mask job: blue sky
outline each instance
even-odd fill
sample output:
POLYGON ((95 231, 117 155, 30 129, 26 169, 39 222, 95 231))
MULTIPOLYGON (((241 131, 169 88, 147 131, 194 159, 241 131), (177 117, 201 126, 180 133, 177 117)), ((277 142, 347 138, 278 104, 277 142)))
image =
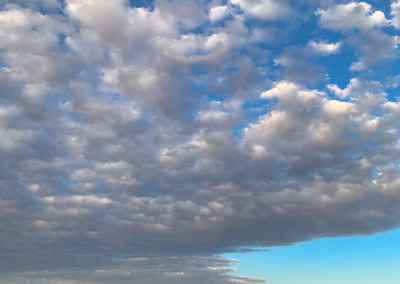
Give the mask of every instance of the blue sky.
POLYGON ((270 283, 281 284, 394 283, 399 276, 397 263, 400 216, 400 64, 399 57, 400 1, 296 0, 0 0, 0 220, 0 283, 98 284, 105 283, 128 284, 231 284, 270 283), (244 252, 244 248, 261 248, 256 252, 244 252))
POLYGON ((240 254, 227 254, 226 257, 237 259, 238 263, 232 267, 238 270, 233 274, 242 274, 255 276, 263 279, 267 279, 267 283, 276 284, 287 284, 291 283, 306 284, 320 283, 333 284, 341 283, 346 284, 396 283, 400 277, 400 266, 397 260, 400 253, 398 244, 400 237, 400 230, 394 230, 388 232, 367 236, 342 237, 334 238, 323 238, 287 246, 282 246, 270 248, 266 251, 257 251, 240 254))

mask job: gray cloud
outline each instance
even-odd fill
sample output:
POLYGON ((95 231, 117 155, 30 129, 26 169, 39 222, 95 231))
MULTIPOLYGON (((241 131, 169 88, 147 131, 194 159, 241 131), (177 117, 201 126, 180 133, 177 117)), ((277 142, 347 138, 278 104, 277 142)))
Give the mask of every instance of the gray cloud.
POLYGON ((274 64, 278 67, 282 68, 282 74, 281 76, 292 81, 307 82, 314 82, 318 80, 323 80, 325 76, 325 71, 324 67, 316 63, 316 55, 323 55, 319 52, 317 52, 315 48, 310 44, 304 46, 290 46, 285 48, 281 54, 277 56, 274 60, 274 64))

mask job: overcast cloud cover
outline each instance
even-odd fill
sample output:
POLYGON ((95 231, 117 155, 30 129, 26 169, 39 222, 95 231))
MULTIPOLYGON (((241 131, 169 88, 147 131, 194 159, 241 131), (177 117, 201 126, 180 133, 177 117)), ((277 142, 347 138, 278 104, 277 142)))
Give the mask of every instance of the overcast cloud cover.
POLYGON ((398 53, 400 20, 400 0, 362 2, 319 0, 210 0, 167 0, 145 1, 103 0, 0 0, 0 283, 55 283, 59 284, 88 283, 259 283, 262 279, 229 276, 230 266, 234 260, 222 258, 220 254, 245 247, 283 245, 325 236, 368 234, 398 227, 400 223, 400 118, 398 53))

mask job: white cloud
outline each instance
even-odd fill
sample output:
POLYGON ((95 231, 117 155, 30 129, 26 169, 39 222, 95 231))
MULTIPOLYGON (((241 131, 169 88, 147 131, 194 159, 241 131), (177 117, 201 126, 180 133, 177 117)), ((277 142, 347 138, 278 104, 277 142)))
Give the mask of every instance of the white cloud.
POLYGON ((369 95, 371 95, 371 91, 375 92, 376 99, 382 99, 385 95, 381 90, 381 84, 376 81, 371 81, 365 82, 358 78, 352 78, 348 84, 345 89, 341 89, 335 84, 330 84, 326 87, 339 98, 343 99, 347 98, 353 100, 357 100, 364 96, 365 99, 369 95))
POLYGON ((347 4, 340 4, 329 8, 325 10, 320 9, 315 13, 320 16, 320 21, 321 25, 327 28, 345 31, 357 28, 363 30, 367 30, 376 27, 381 27, 387 25, 388 21, 382 11, 373 11, 371 6, 365 2, 351 2, 347 4))
POLYGON ((327 87, 329 90, 330 91, 334 94, 340 98, 344 98, 347 94, 343 92, 343 90, 339 88, 336 84, 328 84, 327 87))
POLYGON ((111 200, 92 195, 74 195, 72 196, 66 196, 60 197, 48 196, 44 198, 43 199, 44 202, 50 204, 72 205, 76 204, 86 206, 84 205, 93 206, 105 206, 111 203, 111 200))
POLYGON ((211 21, 216 22, 221 20, 228 16, 230 13, 230 9, 227 5, 224 5, 220 6, 215 6, 210 9, 209 13, 209 17, 211 21))
POLYGON ((289 6, 285 2, 273 0, 230 0, 231 3, 240 7, 243 11, 251 16, 265 20, 275 20, 285 18, 289 16, 293 12, 289 6))
POLYGON ((314 51, 323 55, 335 54, 339 52, 342 44, 341 42, 334 43, 330 43, 322 41, 318 42, 314 41, 310 41, 309 44, 314 51))
POLYGON ((391 4, 391 12, 392 20, 391 20, 394 27, 396 27, 398 30, 400 27, 400 1, 398 0, 393 0, 391 4))
POLYGON ((325 104, 324 105, 324 110, 331 115, 342 115, 347 113, 352 110, 354 106, 352 103, 348 102, 344 102, 336 100, 330 100, 325 104))
POLYGON ((390 24, 382 11, 374 11, 371 5, 364 2, 351 2, 347 4, 341 4, 333 6, 325 10, 320 9, 315 13, 320 16, 320 24, 324 27, 329 29, 340 30, 346 34, 346 38, 345 42, 348 43, 356 48, 359 59, 351 64, 349 70, 359 72, 363 71, 379 62, 392 59, 396 57, 395 50, 397 47, 397 39, 387 34, 379 29, 390 24), (356 30, 361 30, 362 33, 356 32, 356 30), (347 32, 352 31, 351 34, 347 32))

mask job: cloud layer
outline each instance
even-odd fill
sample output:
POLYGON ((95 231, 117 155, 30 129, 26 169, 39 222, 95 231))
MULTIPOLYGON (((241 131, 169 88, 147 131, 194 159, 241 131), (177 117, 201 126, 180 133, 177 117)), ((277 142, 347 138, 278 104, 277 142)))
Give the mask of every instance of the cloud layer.
POLYGON ((243 247, 281 245, 326 236, 368 234, 397 227, 400 221, 399 134, 400 105, 395 92, 385 84, 397 78, 395 73, 385 74, 379 69, 380 64, 391 64, 398 55, 398 3, 393 1, 390 16, 364 2, 340 4, 329 1, 266 1, 256 0, 209 1, 159 0, 141 5, 121 0, 69 0, 63 1, 0 1, 0 213, 2 224, 0 231, 0 283, 141 283, 260 283, 260 279, 229 275, 232 261, 217 255, 243 247), (314 33, 293 39, 305 25, 315 24, 314 33), (348 77, 335 82, 337 61, 348 77))

